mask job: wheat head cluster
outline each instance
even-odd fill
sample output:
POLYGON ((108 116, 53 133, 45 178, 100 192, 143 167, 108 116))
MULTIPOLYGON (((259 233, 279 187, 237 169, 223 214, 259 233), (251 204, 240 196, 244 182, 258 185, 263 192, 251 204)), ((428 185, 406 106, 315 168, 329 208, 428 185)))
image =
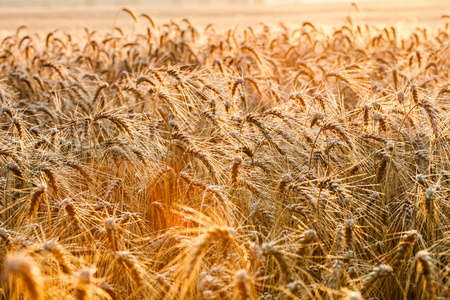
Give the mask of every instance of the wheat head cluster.
POLYGON ((196 28, 188 19, 157 25, 151 17, 124 9, 120 10, 135 28, 129 31, 118 27, 103 34, 87 29, 78 36, 56 30, 43 35, 23 26, 1 40, 0 192, 0 290, 2 299, 262 299, 444 299, 450 297, 449 158, 450 53, 448 15, 437 21, 437 28, 418 28, 400 32, 396 28, 368 25, 349 19, 328 33, 309 21, 291 29, 282 23, 220 30, 211 25, 196 28))

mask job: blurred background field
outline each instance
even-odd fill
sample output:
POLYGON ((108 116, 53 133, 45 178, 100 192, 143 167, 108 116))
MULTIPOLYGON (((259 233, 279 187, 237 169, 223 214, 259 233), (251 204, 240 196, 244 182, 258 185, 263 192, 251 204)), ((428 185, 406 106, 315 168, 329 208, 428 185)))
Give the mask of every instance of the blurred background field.
POLYGON ((450 13, 450 1, 437 0, 425 1, 406 1, 402 0, 386 1, 356 1, 359 12, 351 5, 351 1, 328 0, 226 0, 169 0, 165 1, 145 0, 133 0, 129 1, 119 0, 108 1, 104 0, 70 0, 66 1, 46 0, 35 1, 15 0, 0 0, 0 33, 5 33, 13 31, 19 26, 26 24, 29 28, 38 31, 46 31, 56 29, 67 31, 77 31, 87 27, 101 31, 111 30, 115 26, 132 26, 128 17, 123 14, 119 14, 114 25, 114 20, 118 11, 123 7, 127 7, 137 12, 149 14, 159 24, 172 20, 176 21, 186 17, 198 26, 205 26, 213 22, 216 28, 228 28, 237 24, 241 26, 257 25, 261 22, 273 24, 277 24, 281 21, 288 25, 293 26, 301 24, 306 20, 330 28, 341 25, 348 16, 365 23, 378 24, 394 24, 401 27, 414 28, 418 26, 436 26, 441 20, 441 15, 450 13))

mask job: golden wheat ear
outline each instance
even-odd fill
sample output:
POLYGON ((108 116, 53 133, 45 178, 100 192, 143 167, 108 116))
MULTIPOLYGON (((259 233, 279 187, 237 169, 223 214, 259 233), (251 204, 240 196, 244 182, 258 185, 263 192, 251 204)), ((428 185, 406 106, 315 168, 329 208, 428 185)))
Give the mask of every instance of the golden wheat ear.
POLYGON ((21 279, 24 284, 26 288, 28 296, 33 300, 43 300, 43 279, 39 268, 34 260, 30 257, 26 256, 22 254, 11 254, 6 257, 4 264, 5 268, 5 273, 10 276, 21 279))

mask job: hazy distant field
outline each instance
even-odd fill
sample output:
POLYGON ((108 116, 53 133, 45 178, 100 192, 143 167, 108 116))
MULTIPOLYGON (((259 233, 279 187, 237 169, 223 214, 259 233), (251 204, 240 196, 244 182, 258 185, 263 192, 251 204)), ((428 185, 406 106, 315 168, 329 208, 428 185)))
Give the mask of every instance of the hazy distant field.
MULTIPOLYGON (((175 6, 171 5, 157 6, 129 6, 103 7, 47 8, 43 10, 36 8, 22 8, 18 9, 8 8, 0 10, 0 32, 11 31, 21 25, 26 24, 34 30, 41 30, 46 31, 54 29, 76 31, 87 27, 99 30, 109 30, 113 28, 113 20, 119 9, 123 7, 130 7, 136 12, 148 14, 159 23, 166 22, 172 19, 176 21, 186 17, 195 25, 202 26, 212 23, 217 27, 226 28, 240 24, 241 26, 254 25, 264 22, 276 24, 281 21, 288 25, 299 25, 305 21, 309 21, 324 26, 338 26, 344 22, 347 15, 361 21, 374 24, 393 24, 405 27, 413 27, 421 25, 428 25, 433 26, 439 23, 441 15, 449 11, 450 6, 448 1, 432 1, 368 1, 357 3, 361 12, 356 12, 349 2, 341 3, 308 3, 296 5, 264 6, 247 5, 243 6, 213 6, 185 5, 175 6)), ((131 25, 125 14, 119 14, 116 25, 122 26, 131 25)))

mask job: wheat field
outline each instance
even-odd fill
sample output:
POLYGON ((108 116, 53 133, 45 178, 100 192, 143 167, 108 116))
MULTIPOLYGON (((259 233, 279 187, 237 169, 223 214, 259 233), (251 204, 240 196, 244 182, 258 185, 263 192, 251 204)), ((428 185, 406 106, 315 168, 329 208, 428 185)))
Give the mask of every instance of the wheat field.
POLYGON ((132 24, 125 29, 118 26, 104 33, 89 29, 75 34, 59 30, 38 33, 23 25, 0 41, 0 133, 1 137, 0 158, 0 294, 3 299, 262 299, 446 299, 450 297, 449 217, 450 176, 449 139, 450 72, 449 15, 438 18, 435 25, 400 30, 393 26, 375 26, 350 18, 326 32, 318 23, 304 22, 295 26, 262 24, 245 27, 196 26, 188 18, 159 24, 151 16, 125 8, 117 12, 132 24))

